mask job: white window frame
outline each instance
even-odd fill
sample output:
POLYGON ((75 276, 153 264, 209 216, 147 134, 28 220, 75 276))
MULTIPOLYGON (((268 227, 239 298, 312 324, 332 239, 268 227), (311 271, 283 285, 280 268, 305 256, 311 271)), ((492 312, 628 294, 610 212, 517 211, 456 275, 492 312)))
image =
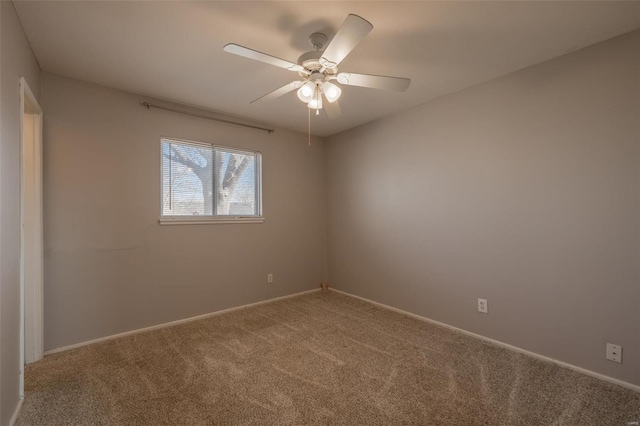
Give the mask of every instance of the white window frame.
POLYGON ((215 224, 252 223, 263 223, 265 219, 263 215, 262 200, 262 153, 258 151, 225 146, 210 143, 193 141, 169 137, 161 137, 160 142, 160 217, 158 222, 162 225, 192 225, 215 224), (196 216, 167 216, 163 215, 163 179, 162 175, 163 153, 163 143, 170 143, 172 142, 194 146, 214 149, 218 148, 228 152, 235 152, 239 154, 245 154, 250 153, 255 155, 256 161, 255 169, 256 179, 255 185, 257 215, 245 215, 241 216, 219 215, 206 216, 202 215, 196 216))

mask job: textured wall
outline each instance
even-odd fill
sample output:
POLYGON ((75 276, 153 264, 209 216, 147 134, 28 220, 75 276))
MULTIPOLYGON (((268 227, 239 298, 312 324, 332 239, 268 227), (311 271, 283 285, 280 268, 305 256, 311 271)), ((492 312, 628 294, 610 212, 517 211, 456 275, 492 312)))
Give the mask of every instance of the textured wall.
POLYGON ((20 24, 12 2, 0 0, 0 27, 1 35, 0 60, 2 69, 1 78, 0 115, 0 291, 0 425, 7 425, 19 401, 19 367, 20 287, 20 98, 19 83, 20 77, 24 77, 35 95, 39 98, 40 88, 40 69, 20 24))
POLYGON ((316 139, 309 148, 306 135, 278 130, 273 134, 159 110, 148 110, 139 105, 147 98, 43 73, 43 107, 45 111, 44 148, 45 308, 45 350, 52 349, 105 336, 316 288, 326 278, 326 215, 323 141, 316 139), (266 220, 263 224, 159 225, 160 203, 160 140, 162 136, 191 140, 261 151, 263 156, 263 207, 266 220), (274 273, 275 283, 266 284, 267 273, 274 273))
POLYGON ((330 282, 334 287, 639 385, 640 218, 639 155, 640 125, 640 33, 636 31, 417 107, 406 112, 333 136, 327 141, 328 251, 330 282), (624 364, 617 364, 605 360, 606 341, 624 346, 624 364), (488 298, 489 315, 477 313, 477 298, 488 298))

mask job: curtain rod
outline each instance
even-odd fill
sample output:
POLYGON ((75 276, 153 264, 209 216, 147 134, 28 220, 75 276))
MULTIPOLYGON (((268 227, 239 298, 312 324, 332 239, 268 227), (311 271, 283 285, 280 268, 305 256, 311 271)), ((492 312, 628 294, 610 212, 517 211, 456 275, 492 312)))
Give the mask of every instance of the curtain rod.
POLYGON ((193 116, 195 117, 212 120, 225 123, 251 128, 268 132, 268 135, 276 131, 273 129, 251 125, 239 122, 212 117, 208 116, 175 109, 158 105, 155 105, 145 101, 141 104, 148 109, 152 108, 159 109, 176 113, 193 116))

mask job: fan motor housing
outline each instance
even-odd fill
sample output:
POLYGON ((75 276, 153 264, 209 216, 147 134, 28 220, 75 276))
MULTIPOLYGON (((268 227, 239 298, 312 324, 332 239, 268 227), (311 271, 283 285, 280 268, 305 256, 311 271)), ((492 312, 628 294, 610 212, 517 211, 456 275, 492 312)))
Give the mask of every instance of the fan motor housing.
MULTIPOLYGON (((320 61, 323 51, 311 51, 306 53, 305 53, 298 58, 298 64, 303 66, 306 69, 313 72, 318 71, 322 69, 322 65, 320 61)), ((333 75, 337 74, 337 68, 325 68, 324 73, 326 75, 333 75)), ((299 74, 304 77, 305 76, 304 72, 299 74)))

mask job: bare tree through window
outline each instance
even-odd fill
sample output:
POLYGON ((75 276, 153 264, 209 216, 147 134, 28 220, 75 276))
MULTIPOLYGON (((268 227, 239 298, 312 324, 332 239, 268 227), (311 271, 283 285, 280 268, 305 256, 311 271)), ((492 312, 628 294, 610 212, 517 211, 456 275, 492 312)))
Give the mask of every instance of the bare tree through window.
POLYGON ((214 147, 181 143, 177 141, 164 140, 162 144, 163 204, 163 215, 169 216, 198 215, 232 215, 236 214, 259 215, 256 199, 256 153, 245 153, 214 147))

